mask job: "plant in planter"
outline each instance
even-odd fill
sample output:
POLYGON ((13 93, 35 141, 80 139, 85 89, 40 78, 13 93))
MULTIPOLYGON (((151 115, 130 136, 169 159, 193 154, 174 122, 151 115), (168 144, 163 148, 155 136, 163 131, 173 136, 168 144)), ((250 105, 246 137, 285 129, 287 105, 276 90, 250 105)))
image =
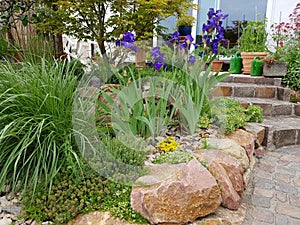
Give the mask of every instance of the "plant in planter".
POLYGON ((267 37, 266 28, 265 30, 266 25, 261 21, 249 21, 246 27, 243 27, 243 31, 241 36, 238 41, 240 46, 241 56, 243 60, 243 73, 246 74, 250 74, 251 64, 251 63, 255 56, 259 56, 262 60, 268 54, 264 51, 266 50, 265 42, 266 44, 267 37))
POLYGON ((275 51, 274 55, 281 61, 287 62, 287 71, 284 75, 283 84, 296 91, 300 89, 300 72, 299 68, 300 58, 300 25, 299 21, 300 15, 300 3, 298 3, 289 16, 289 22, 282 22, 278 24, 273 24, 271 28, 272 33, 272 37, 275 42, 275 51))
POLYGON ((264 58, 263 69, 263 74, 264 76, 281 77, 285 76, 287 73, 287 62, 283 61, 279 58, 274 55, 270 54, 264 58))
POLYGON ((216 11, 212 8, 210 8, 207 14, 208 15, 208 19, 206 23, 202 25, 202 41, 199 46, 203 47, 203 50, 198 54, 202 55, 205 54, 214 55, 214 56, 215 57, 211 58, 212 64, 212 71, 220 71, 222 67, 223 61, 219 61, 218 59, 219 59, 220 48, 222 44, 226 45, 227 42, 224 38, 224 29, 222 25, 222 20, 228 17, 228 14, 224 14, 221 10, 216 10, 216 11))
POLYGON ((191 35, 192 27, 193 26, 195 22, 195 18, 192 16, 188 15, 185 15, 178 17, 176 24, 176 27, 178 27, 178 31, 180 35, 180 36, 184 36, 191 35))

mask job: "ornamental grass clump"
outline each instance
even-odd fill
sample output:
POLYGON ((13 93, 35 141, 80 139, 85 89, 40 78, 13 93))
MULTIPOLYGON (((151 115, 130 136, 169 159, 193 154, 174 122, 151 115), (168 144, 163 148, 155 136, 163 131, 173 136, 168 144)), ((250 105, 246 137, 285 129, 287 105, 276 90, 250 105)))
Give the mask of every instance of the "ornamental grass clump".
POLYGON ((50 187, 55 176, 62 166, 66 166, 71 168, 76 172, 80 167, 80 156, 74 143, 72 121, 72 113, 73 93, 78 82, 77 78, 74 74, 74 67, 65 62, 47 61, 41 58, 41 64, 36 64, 31 62, 27 62, 15 64, 5 63, 0 63, 0 144, 1 148, 0 155, 0 190, 6 185, 11 190, 15 190, 26 189, 29 185, 35 188, 40 184, 45 187, 50 187))

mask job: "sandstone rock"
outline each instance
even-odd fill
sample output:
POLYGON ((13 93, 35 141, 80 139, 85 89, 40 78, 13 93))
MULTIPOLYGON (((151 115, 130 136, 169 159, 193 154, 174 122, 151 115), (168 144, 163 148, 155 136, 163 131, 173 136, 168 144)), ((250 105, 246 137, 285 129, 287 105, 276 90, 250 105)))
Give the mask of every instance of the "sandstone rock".
POLYGON ((244 180, 243 179, 243 175, 244 171, 242 166, 240 162, 234 157, 221 151, 215 150, 204 150, 200 151, 195 151, 194 155, 198 156, 199 157, 205 161, 208 165, 208 168, 214 165, 210 165, 214 162, 220 164, 225 170, 234 188, 239 195, 241 195, 244 190, 245 186, 244 180))
POLYGON ((220 191, 215 179, 213 177, 195 158, 188 163, 184 163, 173 165, 168 164, 154 165, 150 167, 148 175, 139 178, 134 186, 133 185, 131 196, 131 204, 133 208, 143 216, 148 219, 151 224, 183 224, 194 221, 196 218, 205 216, 214 212, 221 205, 221 200, 220 191))
POLYGON ((239 129, 234 132, 226 136, 226 138, 230 139, 235 141, 246 150, 247 155, 250 161, 253 156, 255 145, 255 140, 254 135, 244 130, 240 129, 239 129))
POLYGON ((245 130, 251 133, 255 136, 257 145, 256 147, 260 146, 261 145, 262 145, 265 135, 265 127, 262 126, 256 123, 250 123, 245 126, 244 127, 245 130))
POLYGON ((75 220, 68 222, 68 224, 66 225, 134 225, 134 224, 114 218, 107 212, 102 212, 97 211, 83 215, 78 216, 75 220))
POLYGON ((208 145, 213 149, 220 150, 236 158, 241 164, 244 170, 246 170, 249 166, 249 159, 246 152, 244 148, 242 147, 237 143, 233 140, 227 139, 222 139, 208 138, 207 141, 208 145))
POLYGON ((235 191, 229 178, 225 170, 219 163, 213 162, 212 162, 210 168, 209 166, 209 170, 211 173, 216 179, 221 190, 222 201, 222 205, 227 208, 235 210, 238 209, 238 208, 241 203, 241 198, 237 192, 235 191))
POLYGON ((195 151, 194 155, 195 155, 204 160, 208 165, 208 169, 210 173, 214 176, 217 181, 219 186, 220 186, 222 199, 222 205, 227 208, 237 210, 241 202, 241 195, 245 187, 245 183, 243 177, 243 169, 239 161, 235 158, 221 151, 217 150, 204 150, 200 151, 195 151))

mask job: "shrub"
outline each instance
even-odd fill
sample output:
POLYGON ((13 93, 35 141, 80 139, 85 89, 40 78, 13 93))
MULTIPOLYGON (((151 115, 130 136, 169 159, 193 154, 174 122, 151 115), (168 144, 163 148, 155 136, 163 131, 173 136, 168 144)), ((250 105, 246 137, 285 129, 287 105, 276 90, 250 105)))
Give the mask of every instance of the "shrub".
POLYGON ((247 109, 243 108, 239 102, 233 99, 223 98, 219 98, 213 101, 212 108, 212 118, 217 126, 218 125, 225 134, 228 134, 243 126, 248 122, 259 122, 259 123, 263 121, 263 116, 261 107, 257 106, 249 106, 247 109))
POLYGON ((258 106, 250 105, 245 111, 246 116, 247 118, 247 122, 256 122, 260 123, 263 122, 263 115, 262 108, 258 106))
POLYGON ((54 177, 63 165, 69 166, 74 169, 76 175, 80 166, 80 156, 74 143, 72 123, 72 114, 73 92, 78 81, 74 74, 75 63, 72 67, 64 62, 47 61, 41 58, 41 64, 36 64, 31 62, 27 62, 15 64, 0 64, 0 144, 1 148, 0 157, 0 190, 4 185, 8 185, 12 189, 18 189, 25 188, 29 185, 33 185, 34 189, 39 184, 50 187, 54 177))
POLYGON ((225 134, 228 134, 236 130, 236 129, 245 125, 247 119, 245 114, 245 110, 238 101, 232 99, 224 98, 217 98, 212 105, 212 116, 215 124, 217 124, 225 134))

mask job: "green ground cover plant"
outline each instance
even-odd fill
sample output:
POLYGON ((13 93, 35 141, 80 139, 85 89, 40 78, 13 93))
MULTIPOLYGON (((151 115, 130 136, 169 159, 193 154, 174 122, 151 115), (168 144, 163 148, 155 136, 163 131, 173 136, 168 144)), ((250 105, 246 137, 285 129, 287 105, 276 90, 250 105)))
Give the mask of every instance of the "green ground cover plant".
POLYGON ((65 224, 78 215, 90 212, 97 210, 102 211, 109 211, 114 216, 135 223, 147 223, 147 220, 142 217, 131 208, 130 201, 131 186, 127 186, 123 184, 119 184, 102 177, 85 165, 82 169, 82 175, 80 179, 76 178, 67 170, 61 170, 56 177, 51 190, 50 193, 45 190, 40 190, 37 192, 28 191, 23 197, 23 203, 25 210, 25 218, 29 219, 33 219, 39 222, 48 221, 52 221, 55 225, 65 224), (33 194, 35 198, 31 198, 33 194))

